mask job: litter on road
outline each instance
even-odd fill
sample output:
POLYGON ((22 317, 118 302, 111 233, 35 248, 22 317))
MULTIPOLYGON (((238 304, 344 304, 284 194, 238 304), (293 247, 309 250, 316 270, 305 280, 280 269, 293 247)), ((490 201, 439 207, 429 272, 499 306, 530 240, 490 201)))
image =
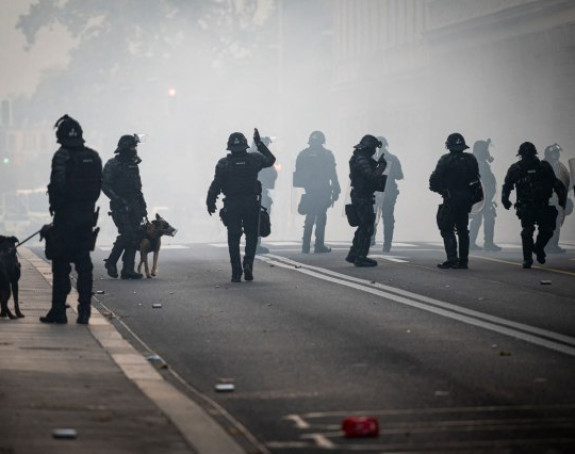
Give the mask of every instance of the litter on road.
POLYGON ((57 439, 73 439, 77 438, 77 432, 75 429, 69 428, 62 428, 58 429, 54 429, 52 433, 53 437, 57 439))

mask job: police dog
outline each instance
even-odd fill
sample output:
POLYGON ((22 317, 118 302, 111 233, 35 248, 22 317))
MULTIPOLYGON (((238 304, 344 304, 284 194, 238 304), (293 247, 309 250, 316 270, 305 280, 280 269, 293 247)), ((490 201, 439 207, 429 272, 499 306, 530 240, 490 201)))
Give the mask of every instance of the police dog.
POLYGON ((18 259, 16 249, 16 244, 20 242, 16 237, 12 236, 8 237, 0 235, 0 317, 4 318, 9 317, 10 319, 23 318, 24 316, 20 310, 19 305, 19 281, 21 274, 21 265, 18 259), (8 307, 8 302, 12 294, 13 295, 15 314, 12 313, 8 307))
POLYGON ((161 237, 165 235, 173 237, 176 234, 177 230, 158 214, 156 214, 156 219, 145 224, 143 237, 140 243, 140 262, 138 266, 138 272, 140 273, 143 265, 144 266, 146 277, 149 278, 156 276, 159 252, 161 245, 161 237), (153 260, 151 274, 150 272, 148 262, 148 253, 153 252, 153 260))

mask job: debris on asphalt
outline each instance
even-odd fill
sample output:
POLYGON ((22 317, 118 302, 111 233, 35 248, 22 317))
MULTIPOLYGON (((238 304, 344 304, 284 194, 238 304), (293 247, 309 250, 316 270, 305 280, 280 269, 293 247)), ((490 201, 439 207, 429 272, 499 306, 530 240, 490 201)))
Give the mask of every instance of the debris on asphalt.
POLYGON ((77 432, 75 429, 69 428, 60 428, 58 429, 54 429, 52 433, 54 439, 76 439, 77 437, 77 432))
POLYGON ((114 314, 110 311, 101 311, 101 315, 105 317, 105 318, 112 319, 114 318, 114 314))
POLYGON ((105 291, 103 290, 98 290, 94 293, 99 294, 105 294, 105 291))
POLYGON ((162 304, 160 303, 153 303, 152 306, 152 308, 162 308, 162 304))
POLYGON ((232 383, 219 383, 215 385, 214 389, 218 392, 233 392, 235 389, 235 385, 232 383))
POLYGON ((438 390, 433 394, 437 397, 444 397, 449 395, 449 393, 448 391, 438 390))
POLYGON ((552 282, 549 280, 541 280, 540 283, 542 285, 551 285, 552 282))
POLYGON ((342 422, 341 427, 345 437, 351 438, 370 437, 377 437, 379 434, 379 424, 376 417, 362 416, 354 416, 350 417, 346 417, 342 422))
POLYGON ((169 294, 173 294, 176 293, 172 291, 170 292, 169 293, 169 294))
POLYGON ((151 355, 146 356, 146 359, 151 362, 156 361, 162 361, 162 359, 159 355, 155 354, 151 354, 151 355))
POLYGON ((506 351, 500 351, 499 354, 499 356, 511 356, 511 353, 506 351))

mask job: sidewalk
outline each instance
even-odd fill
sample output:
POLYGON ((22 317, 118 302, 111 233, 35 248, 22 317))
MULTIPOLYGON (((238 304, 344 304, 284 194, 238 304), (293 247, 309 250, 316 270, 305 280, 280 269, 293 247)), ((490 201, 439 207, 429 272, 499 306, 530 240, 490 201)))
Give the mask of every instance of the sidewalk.
POLYGON ((77 294, 74 289, 68 299, 68 325, 46 325, 39 322, 39 317, 48 311, 51 299, 51 266, 23 246, 18 253, 23 268, 20 283, 20 307, 26 318, 16 320, 0 319, 0 454, 59 453, 113 453, 227 454, 243 452, 231 437, 197 405, 166 382, 157 372, 116 330, 98 311, 93 310, 89 326, 75 324, 77 294), (74 429, 78 436, 73 439, 58 439, 53 437, 54 429, 74 429))

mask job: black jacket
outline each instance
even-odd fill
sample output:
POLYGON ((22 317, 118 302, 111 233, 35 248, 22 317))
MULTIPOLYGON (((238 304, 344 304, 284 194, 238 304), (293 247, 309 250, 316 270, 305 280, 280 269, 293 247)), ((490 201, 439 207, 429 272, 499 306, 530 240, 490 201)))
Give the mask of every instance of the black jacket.
POLYGON ((373 159, 374 149, 356 149, 353 154, 349 162, 351 186, 352 186, 351 197, 368 198, 373 196, 375 191, 383 191, 385 187, 387 176, 382 174, 386 167, 373 159))
POLYGON ((106 196, 110 198, 110 207, 112 211, 127 208, 144 216, 147 214, 147 206, 142 191, 142 184, 138 165, 142 160, 136 155, 132 156, 119 153, 115 157, 110 159, 104 167, 103 174, 103 184, 102 189, 106 196))
POLYGON ((228 198, 251 196, 255 196, 261 193, 261 186, 258 180, 258 173, 264 168, 270 167, 274 164, 276 159, 264 143, 260 143, 257 145, 259 152, 248 153, 247 151, 230 153, 224 158, 220 159, 216 166, 214 179, 210 185, 207 196, 207 206, 214 205, 219 194, 222 193, 228 198))
POLYGON ((541 161, 535 156, 531 157, 526 157, 511 165, 506 175, 502 190, 502 201, 509 200, 510 192, 515 188, 517 191, 517 205, 528 205, 533 207, 547 205, 554 191, 556 192, 558 197, 560 206, 565 207, 566 199, 566 191, 563 185, 556 177, 551 165, 545 161, 541 161))

